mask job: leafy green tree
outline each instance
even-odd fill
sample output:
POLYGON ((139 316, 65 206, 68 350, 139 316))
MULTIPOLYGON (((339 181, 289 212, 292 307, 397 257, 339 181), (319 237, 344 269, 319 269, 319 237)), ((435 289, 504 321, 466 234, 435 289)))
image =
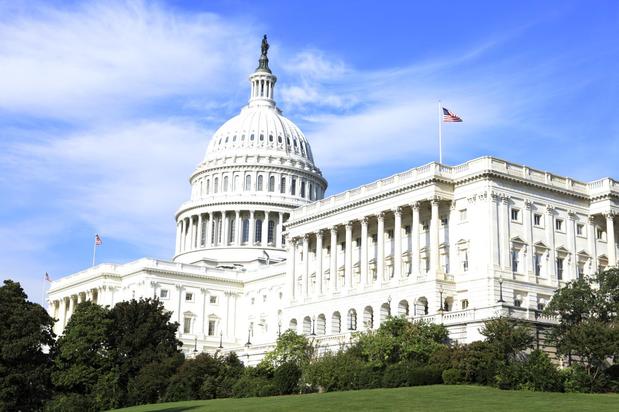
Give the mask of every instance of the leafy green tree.
POLYGON ((370 331, 358 333, 355 338, 360 352, 372 366, 381 367, 402 361, 412 361, 421 364, 425 364, 434 352, 445 347, 448 336, 446 328, 442 325, 420 322, 410 322, 402 317, 390 317, 375 331, 370 331))
POLYGON ((51 394, 50 387, 51 359, 45 348, 53 351, 54 343, 54 335, 52 329, 54 321, 40 305, 29 301, 20 284, 6 279, 0 290, 0 411, 21 411, 39 410, 44 402, 51 394))
POLYGON ((480 332, 485 337, 488 344, 495 348, 498 353, 502 355, 502 360, 505 364, 509 364, 516 356, 532 346, 533 338, 530 328, 526 325, 517 320, 506 317, 499 317, 485 322, 484 326, 480 332))
POLYGON ((562 381, 559 372, 548 356, 543 352, 539 350, 534 350, 523 359, 515 361, 508 365, 502 364, 499 368, 496 378, 496 383, 499 388, 504 389, 512 389, 542 391, 562 391, 562 381))
POLYGON ((265 355, 260 365, 272 370, 285 363, 291 362, 302 368, 308 364, 314 355, 315 349, 310 343, 304 335, 298 335, 294 330, 287 330, 278 337, 275 348, 265 355))

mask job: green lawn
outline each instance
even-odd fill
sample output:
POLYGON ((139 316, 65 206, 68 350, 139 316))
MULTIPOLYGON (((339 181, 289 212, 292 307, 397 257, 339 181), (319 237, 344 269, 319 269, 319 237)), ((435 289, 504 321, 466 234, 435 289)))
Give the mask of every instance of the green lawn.
POLYGON ((301 411, 339 412, 352 411, 422 411, 427 412, 438 411, 442 412, 483 411, 501 412, 510 411, 573 411, 577 412, 590 411, 600 412, 607 411, 619 411, 619 395, 600 395, 549 393, 518 391, 504 391, 488 387, 436 385, 405 388, 366 390, 317 394, 272 397, 264 398, 224 399, 157 404, 122 409, 117 411, 154 412, 172 412, 189 411, 193 412, 212 411, 301 411))

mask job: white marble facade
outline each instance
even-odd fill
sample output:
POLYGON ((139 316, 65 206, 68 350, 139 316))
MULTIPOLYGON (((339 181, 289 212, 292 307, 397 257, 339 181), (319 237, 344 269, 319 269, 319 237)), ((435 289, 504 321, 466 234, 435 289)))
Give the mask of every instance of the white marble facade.
POLYGON ((265 53, 256 72, 250 76, 251 90, 249 103, 239 115, 226 122, 212 137, 204 160, 191 175, 191 198, 177 210, 176 254, 171 261, 143 259, 121 265, 103 264, 54 281, 48 293, 49 312, 58 320, 55 331, 61 334, 77 303, 88 299, 106 306, 131 298, 158 297, 179 324, 179 336, 186 352, 234 350, 254 364, 274 343, 280 331, 291 328, 317 339, 323 349, 346 343, 352 331, 376 328, 390 314, 445 323, 453 339, 464 342, 480 339, 479 328, 484 320, 502 313, 540 323, 550 322, 539 314, 559 285, 617 263, 615 220, 619 182, 609 178, 586 183, 491 157, 482 157, 454 167, 432 163, 323 199, 327 183, 315 163, 309 143, 297 126, 283 116, 272 97, 277 78, 271 73, 265 53))

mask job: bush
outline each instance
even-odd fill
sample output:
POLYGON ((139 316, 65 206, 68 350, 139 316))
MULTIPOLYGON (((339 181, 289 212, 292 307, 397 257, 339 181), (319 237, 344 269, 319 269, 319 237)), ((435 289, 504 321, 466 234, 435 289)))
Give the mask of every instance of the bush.
POLYGON ((45 412, 94 412, 100 410, 95 403, 90 395, 86 395, 72 393, 68 394, 60 394, 45 405, 45 412))
POLYGON ((400 387, 404 386, 408 386, 409 365, 402 363, 390 365, 385 369, 382 381, 382 386, 388 388, 400 387))
POLYGON ((525 360, 515 361, 508 365, 501 365, 496 376, 496 383, 499 388, 504 389, 512 389, 542 391, 562 391, 561 378, 558 371, 546 354, 539 350, 534 350, 525 360))
POLYGON ((486 385, 490 384, 494 384, 497 370, 501 356, 492 345, 487 342, 481 341, 476 341, 462 348, 462 352, 458 354, 457 368, 464 372, 465 382, 482 384, 486 385))
POLYGON ((465 377, 464 372, 459 369, 455 368, 451 368, 443 371, 442 376, 443 382, 450 385, 459 384, 465 383, 465 377))
POLYGON ((234 396, 239 398, 252 397, 260 397, 277 395, 278 394, 277 390, 273 384, 272 381, 265 377, 261 376, 253 376, 246 374, 239 379, 234 385, 232 389, 234 396))
POLYGON ((442 378, 442 371, 437 368, 429 366, 424 366, 426 367, 421 367, 409 369, 408 374, 407 386, 415 386, 428 385, 439 384, 443 383, 442 378))
POLYGON ((326 392, 333 391, 376 388, 381 387, 382 381, 382 370, 374 367, 353 355, 348 351, 342 351, 335 353, 327 353, 317 360, 311 363, 304 369, 303 382, 304 391, 308 389, 312 389, 326 392))
POLYGON ((290 361, 280 365, 280 366, 275 369, 273 376, 273 384, 278 393, 282 395, 286 395, 298 392, 299 385, 298 384, 302 372, 300 368, 296 363, 290 361))
POLYGON ((600 374, 596 376, 590 376, 582 365, 577 364, 570 367, 563 369, 560 374, 565 392, 583 392, 587 393, 596 392, 605 392, 608 383, 605 374, 600 374))

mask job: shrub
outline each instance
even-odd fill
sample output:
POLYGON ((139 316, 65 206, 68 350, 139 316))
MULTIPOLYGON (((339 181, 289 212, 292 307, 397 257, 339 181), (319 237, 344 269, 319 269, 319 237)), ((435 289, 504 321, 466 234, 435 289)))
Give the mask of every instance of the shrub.
POLYGON ((60 394, 45 405, 45 412, 95 412, 99 409, 90 395, 86 395, 71 393, 67 394, 60 394))
POLYGON ((558 371, 546 354, 539 350, 534 350, 525 360, 515 361, 508 365, 502 364, 499 368, 496 378, 496 383, 499 388, 504 389, 521 389, 539 391, 562 391, 561 378, 558 371))
POLYGON ((564 369, 560 372, 565 392, 584 392, 588 393, 593 392, 602 392, 606 390, 607 384, 607 380, 605 375, 601 374, 594 376, 590 376, 582 365, 576 364, 572 366, 564 369))
POLYGON ((278 393, 282 395, 292 394, 293 393, 298 392, 298 384, 302 372, 300 368, 296 363, 289 361, 278 366, 275 370, 273 376, 273 384, 278 393))
POLYGON ((244 375, 235 383, 232 390, 235 397, 241 398, 250 397, 257 397, 277 395, 277 390, 271 381, 267 378, 260 376, 256 376, 244 375))
POLYGON ((464 374, 466 383, 493 384, 495 381, 495 377, 501 356, 492 345, 487 342, 481 341, 476 341, 464 347, 462 351, 458 356, 458 367, 464 374))
POLYGON ((442 375, 443 383, 452 385, 455 384, 460 384, 465 383, 465 377, 464 372, 459 369, 455 368, 451 368, 443 371, 442 375))
POLYGON ((418 386, 425 385, 442 384, 442 371, 437 368, 429 366, 425 366, 423 367, 413 368, 409 369, 408 374, 407 386, 418 386))
POLYGON ((383 387, 392 388, 397 387, 408 386, 408 380, 409 368, 407 364, 401 363, 390 365, 385 369, 383 377, 382 382, 383 387))

